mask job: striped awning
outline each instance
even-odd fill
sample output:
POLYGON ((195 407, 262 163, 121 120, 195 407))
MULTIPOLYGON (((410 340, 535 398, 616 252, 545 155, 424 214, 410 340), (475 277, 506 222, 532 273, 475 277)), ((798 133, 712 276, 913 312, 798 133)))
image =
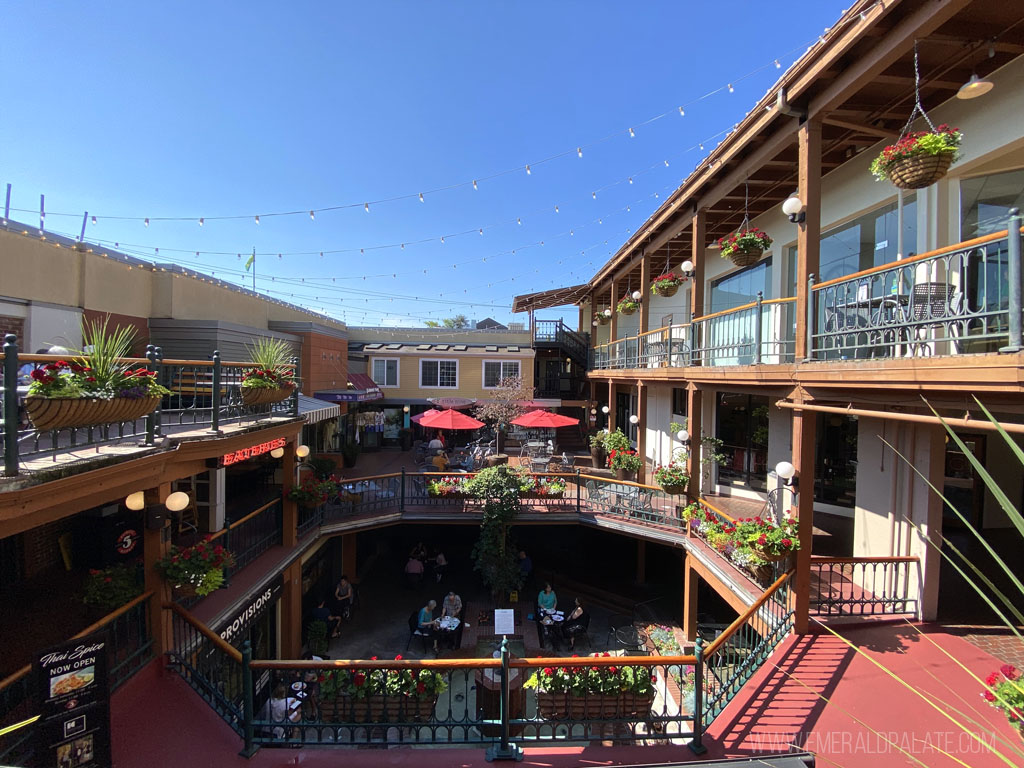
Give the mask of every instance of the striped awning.
POLYGON ((312 397, 307 396, 300 393, 298 396, 299 402, 299 414, 304 417, 306 422, 311 424, 320 422, 340 416, 340 406, 312 397))

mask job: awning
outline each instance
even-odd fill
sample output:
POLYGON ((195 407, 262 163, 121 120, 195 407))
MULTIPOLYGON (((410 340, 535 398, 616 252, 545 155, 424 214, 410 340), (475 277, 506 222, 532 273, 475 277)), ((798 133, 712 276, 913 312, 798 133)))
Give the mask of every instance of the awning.
POLYGON ((581 303, 587 296, 591 289, 590 284, 580 284, 573 286, 553 289, 535 293, 516 296, 513 303, 513 312, 520 312, 581 303))
POLYGON ((304 395, 300 393, 298 396, 299 404, 299 414, 304 417, 306 422, 311 424, 320 422, 340 416, 340 406, 331 404, 321 399, 304 395))
POLYGON ((358 373, 348 373, 348 380, 349 387, 344 390, 327 390, 314 393, 316 398, 330 402, 364 402, 378 400, 383 398, 383 393, 369 375, 358 373))

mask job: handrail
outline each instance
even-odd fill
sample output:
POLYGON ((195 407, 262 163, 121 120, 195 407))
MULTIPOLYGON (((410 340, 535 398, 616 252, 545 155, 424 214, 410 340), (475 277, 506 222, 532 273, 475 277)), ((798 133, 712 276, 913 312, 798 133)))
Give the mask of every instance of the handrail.
POLYGON ((177 614, 199 632, 212 642, 218 649, 227 654, 238 663, 242 663, 242 654, 218 635, 210 630, 205 624, 197 619, 189 612, 176 603, 170 602, 165 602, 161 605, 164 609, 168 609, 177 614))
MULTIPOLYGON (((155 595, 153 591, 146 591, 114 611, 93 623, 71 637, 72 640, 83 637, 101 628, 155 595)), ((32 665, 28 664, 0 681, 0 691, 31 672, 32 665)))
POLYGON ((940 248, 911 257, 902 259, 873 267, 826 281, 814 285, 813 290, 817 291, 841 283, 878 273, 884 271, 955 252, 1002 239, 1008 237, 1009 230, 1002 231, 940 248))
MULTIPOLYGON (((501 668, 501 659, 490 658, 467 659, 382 660, 252 660, 249 666, 254 669, 285 669, 294 670, 327 669, 417 669, 501 668)), ((583 656, 574 658, 558 657, 531 657, 510 659, 509 663, 511 668, 528 668, 548 666, 574 667, 579 666, 657 666, 683 664, 696 664, 696 656, 692 655, 670 656, 624 657, 620 656, 601 657, 583 656)))
MULTIPOLYGON (((582 473, 578 476, 582 479, 614 483, 618 485, 624 485, 642 488, 646 490, 663 490, 658 486, 642 484, 632 481, 618 480, 614 478, 602 477, 585 474, 582 473)), ((571 477, 577 477, 574 473, 571 477)))
POLYGON ((701 505, 706 506, 716 513, 732 522, 736 522, 736 518, 723 511, 708 501, 703 496, 698 500, 701 505))
POLYGON ((794 571, 790 570, 779 576, 751 606, 735 620, 711 643, 705 648, 703 654, 705 658, 711 655, 744 625, 784 583, 790 578, 794 571))
POLYGON ((243 524, 274 505, 281 502, 281 499, 274 499, 238 520, 231 523, 213 534, 211 534, 209 540, 213 541, 221 537, 230 531, 243 524))
MULTIPOLYGON (((18 363, 48 363, 62 361, 67 361, 88 356, 70 350, 67 354, 62 355, 46 354, 26 354, 18 352, 18 363)), ((168 359, 160 358, 159 363, 163 365, 178 366, 182 365, 195 366, 213 366, 213 360, 202 360, 168 359)), ((125 357, 116 359, 117 363, 130 364, 150 365, 152 361, 144 357, 125 357)), ((221 361, 221 366, 242 367, 258 367, 258 364, 250 361, 244 362, 221 361)), ((285 364, 281 367, 291 369, 295 368, 294 364, 285 364)), ((4 359, 4 355, 0 351, 0 360, 4 359)))
POLYGON ((812 563, 831 563, 840 564, 873 563, 919 562, 920 558, 917 556, 905 556, 859 557, 835 557, 812 555, 810 559, 812 563))
POLYGON ((757 302, 752 302, 736 307, 701 316, 694 318, 695 321, 707 320, 748 309, 753 308, 757 306, 757 302))

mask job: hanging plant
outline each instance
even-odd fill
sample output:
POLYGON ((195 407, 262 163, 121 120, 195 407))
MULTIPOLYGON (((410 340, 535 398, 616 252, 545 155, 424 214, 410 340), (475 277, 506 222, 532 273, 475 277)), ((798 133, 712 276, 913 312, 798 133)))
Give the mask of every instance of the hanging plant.
POLYGON ((681 285, 687 281, 686 277, 672 272, 668 272, 655 278, 651 285, 651 293, 665 297, 670 297, 675 295, 681 285))
POLYGON ((626 294, 617 304, 617 310, 620 314, 627 315, 633 315, 640 307, 640 302, 635 299, 634 300, 630 294, 626 294))
POLYGON ((606 315, 604 311, 595 312, 593 318, 596 323, 600 325, 607 325, 611 319, 611 315, 606 315))
POLYGON ((770 247, 773 241, 767 234, 756 227, 742 228, 733 234, 720 238, 718 242, 721 257, 730 259, 738 266, 747 266, 755 263, 759 260, 766 249, 770 247))
POLYGON ((870 170, 877 180, 889 180, 897 187, 908 190, 924 188, 944 177, 953 161, 958 160, 962 134, 958 129, 942 124, 930 131, 911 132, 904 135, 894 144, 888 146, 871 162, 870 170))

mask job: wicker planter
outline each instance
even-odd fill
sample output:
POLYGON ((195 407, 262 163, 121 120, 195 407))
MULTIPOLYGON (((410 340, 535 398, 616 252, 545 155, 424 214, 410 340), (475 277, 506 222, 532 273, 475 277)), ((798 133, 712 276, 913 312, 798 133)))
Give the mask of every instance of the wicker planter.
POLYGON ((25 398, 25 406, 31 421, 36 430, 40 431, 134 421, 143 417, 155 410, 160 401, 160 397, 127 398, 117 397, 109 399, 89 398, 50 398, 30 396, 25 398))
POLYGON ((763 559, 770 563, 780 562, 788 559, 792 553, 788 552, 780 554, 772 554, 759 550, 753 550, 763 559))
POLYGON ((320 714, 323 722, 385 723, 389 722, 430 721, 433 717, 438 697, 416 698, 405 696, 388 696, 374 695, 363 698, 356 698, 346 695, 320 701, 320 714))
POLYGON ((289 388, 284 387, 278 388, 250 387, 241 387, 243 405, 250 406, 267 405, 283 401, 292 395, 295 387, 289 388))
POLYGON ((748 249, 741 249, 733 250, 728 256, 734 265, 742 267, 752 265, 758 262, 761 258, 764 252, 763 248, 750 248, 748 249))
POLYGON ((638 310, 637 306, 632 308, 624 308, 618 310, 620 314, 625 315, 632 315, 638 310))
POLYGON ((661 485, 662 490, 667 494, 672 495, 681 495, 685 493, 688 485, 688 481, 679 484, 661 485))
POLYGON ((603 326, 609 324, 611 319, 610 317, 606 316, 602 313, 596 318, 599 325, 603 326))
POLYGON ((678 291, 680 287, 680 284, 675 284, 668 287, 661 289, 656 290, 653 288, 651 289, 654 294, 664 297, 671 297, 675 295, 678 291))
POLYGON ((946 175, 953 159, 953 153, 944 153, 935 155, 917 155, 903 158, 895 162, 886 170, 886 174, 891 182, 897 187, 906 190, 918 189, 928 187, 946 175))
POLYGON ((523 499, 562 499, 565 493, 563 492, 548 493, 544 494, 530 491, 532 492, 527 492, 521 493, 520 498, 523 499))
POLYGON ((554 693, 539 691, 537 695, 538 714, 545 720, 576 720, 631 717, 642 718, 648 715, 653 699, 653 692, 646 694, 625 693, 615 694, 589 694, 585 696, 575 696, 569 693, 554 693))

